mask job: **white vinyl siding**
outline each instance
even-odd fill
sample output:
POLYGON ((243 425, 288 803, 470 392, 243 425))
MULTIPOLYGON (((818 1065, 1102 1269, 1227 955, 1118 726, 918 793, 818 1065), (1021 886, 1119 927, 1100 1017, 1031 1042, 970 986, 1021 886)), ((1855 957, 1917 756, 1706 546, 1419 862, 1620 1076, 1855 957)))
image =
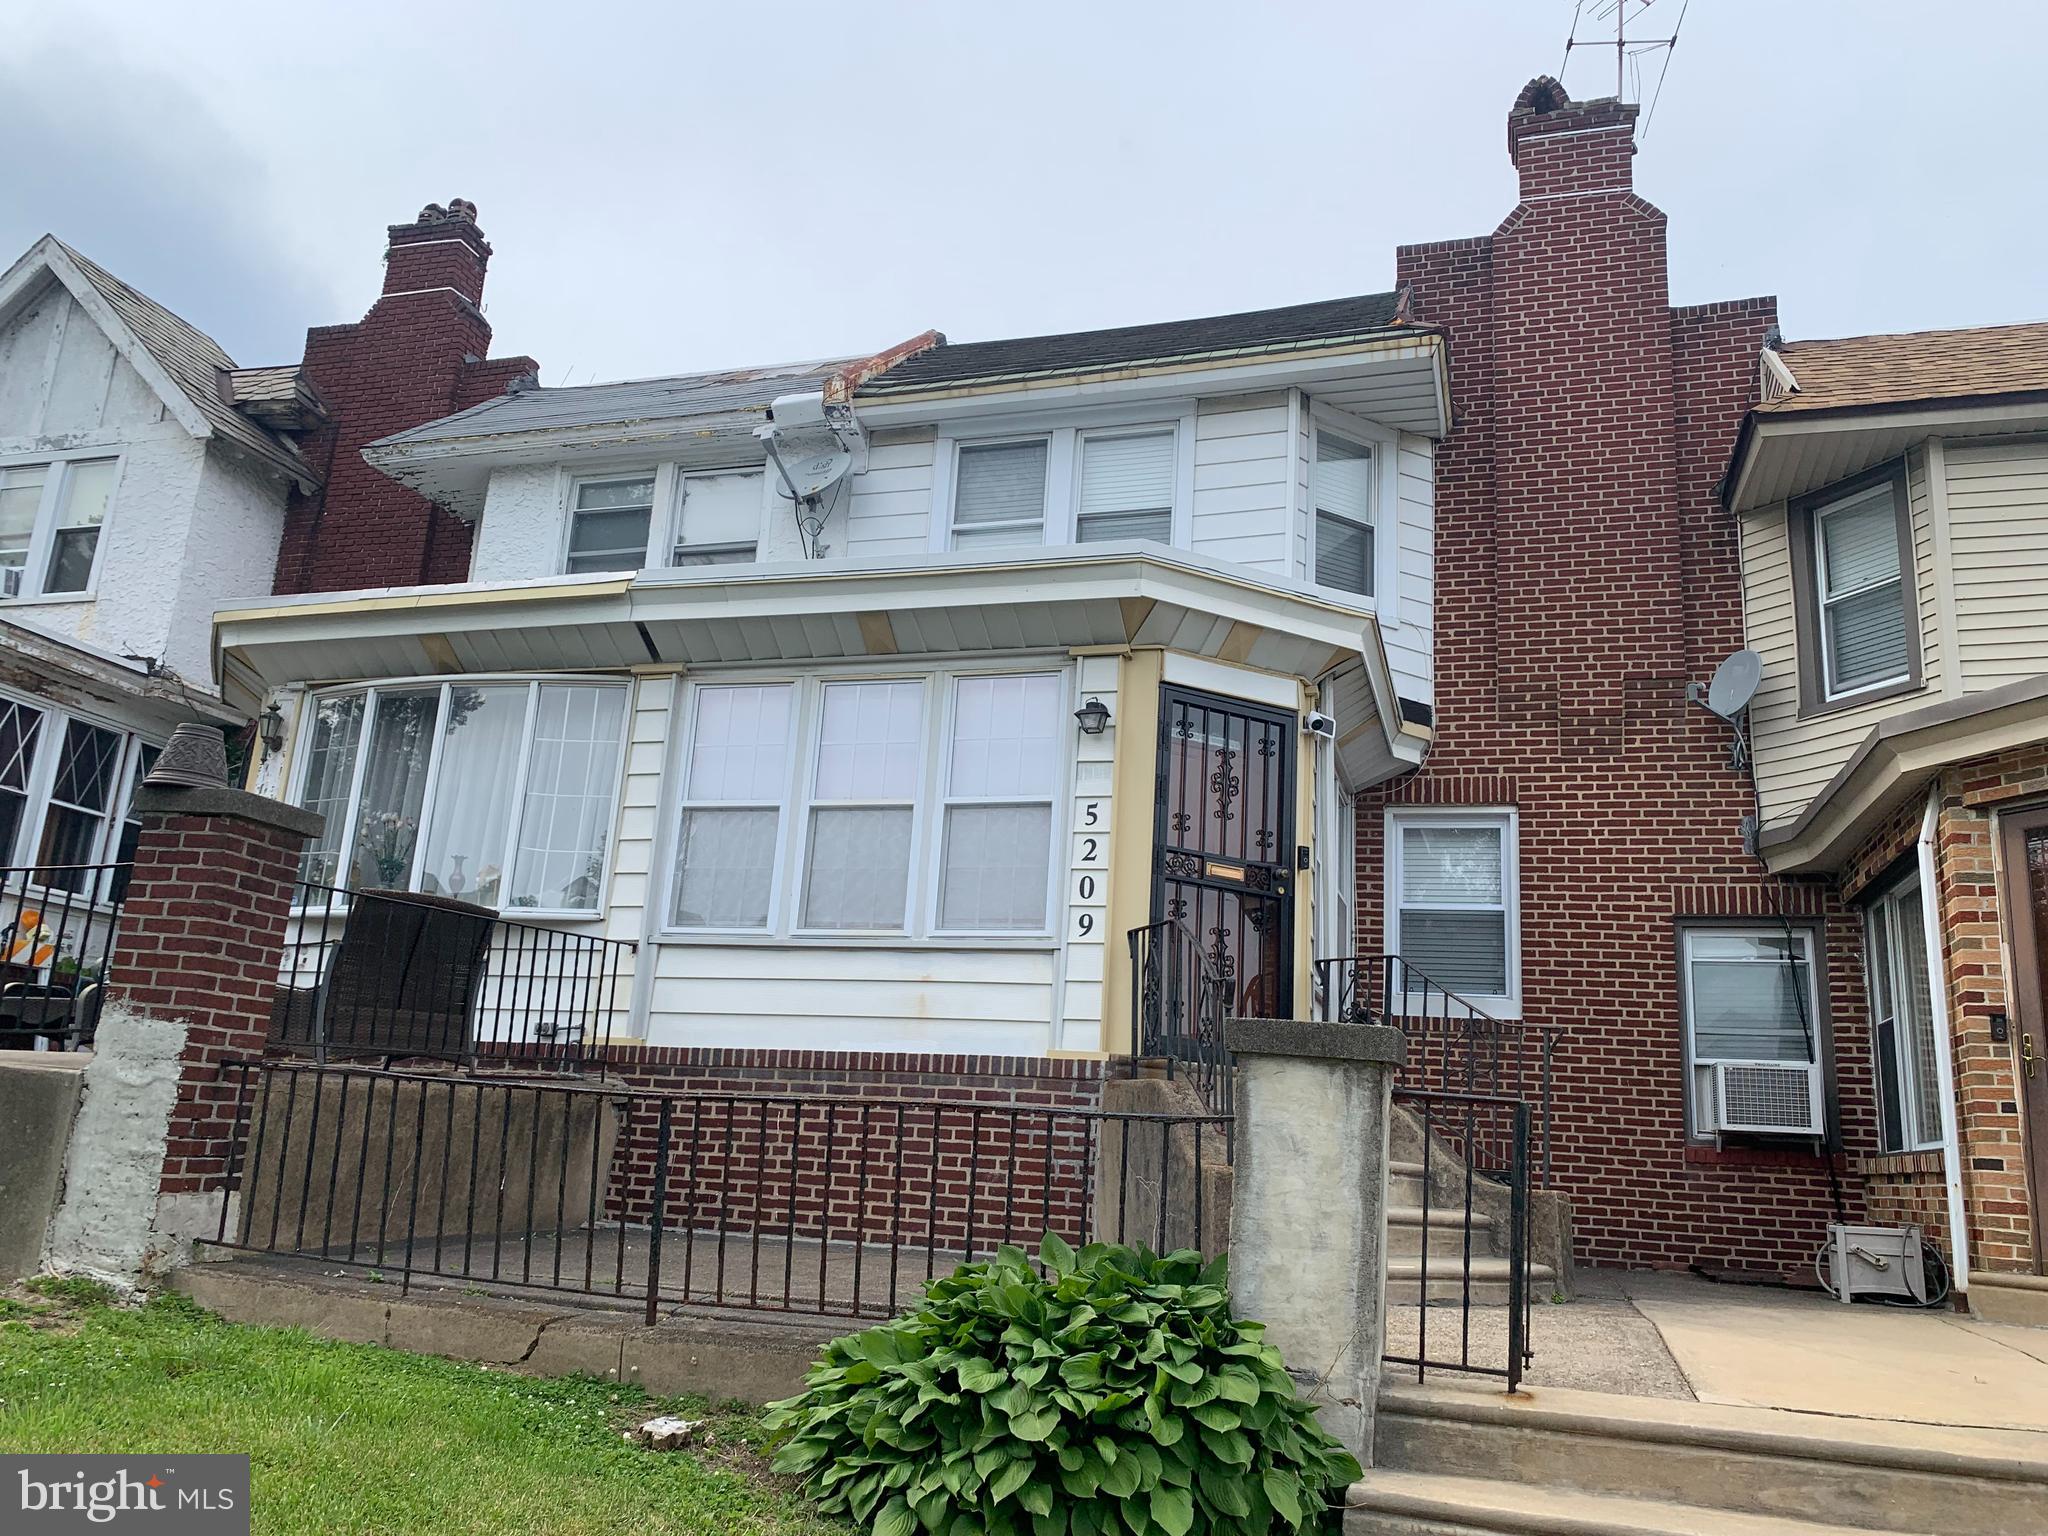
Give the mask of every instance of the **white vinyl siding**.
POLYGON ((1168 431, 1084 433, 1081 438, 1081 476, 1076 512, 1075 543, 1139 539, 1171 542, 1175 476, 1175 433, 1168 431))
POLYGON ((1717 1063, 1775 1063, 1811 1065, 1819 1061, 1818 1002, 1814 987, 1811 932, 1801 928, 1739 929, 1714 925, 1686 925, 1680 931, 1682 1000, 1687 1068, 1691 1081, 1688 1135, 1712 1135, 1712 1107, 1717 1099, 1712 1070, 1717 1063))
POLYGON ((676 566, 751 562, 756 556, 763 514, 764 472, 759 470, 735 470, 679 474, 676 512, 677 528, 670 563, 676 566))
POLYGON ((566 570, 572 573, 638 570, 646 565, 651 521, 655 498, 656 475, 651 471, 628 476, 578 480, 573 485, 571 522, 566 570))
POLYGON ((1411 968, 1410 988, 1429 983, 1494 1014, 1519 1013, 1518 861, 1514 816, 1508 811, 1397 810, 1387 812, 1388 950, 1411 968))
POLYGON ((1951 532, 1952 595, 1958 651, 1956 675, 1965 693, 1994 688, 2048 672, 2048 440, 2037 437, 1996 442, 1950 443, 1945 446, 1946 500, 1951 532))
POLYGON ((1299 574, 1288 524, 1296 462, 1288 435, 1290 409, 1286 392, 1211 398, 1199 401, 1195 423, 1191 550, 1275 575, 1299 574))
POLYGON ((1049 440, 1041 438, 1024 442, 960 444, 956 461, 953 518, 953 547, 961 549, 1045 543, 1049 440))
POLYGON ((1898 681, 1910 675, 1909 642, 1895 487, 1889 479, 1839 501, 1814 508, 1815 563, 1826 692, 1831 698, 1898 681))
POLYGON ((1932 994, 1920 890, 1914 881, 1872 902, 1866 917, 1867 986, 1879 1078, 1881 1144, 1888 1153, 1939 1147, 1942 1138, 1932 994))
POLYGON ((1311 479, 1314 516, 1314 582, 1361 595, 1373 594, 1375 562, 1374 487, 1376 468, 1373 450, 1320 427, 1315 432, 1315 457, 1311 479))

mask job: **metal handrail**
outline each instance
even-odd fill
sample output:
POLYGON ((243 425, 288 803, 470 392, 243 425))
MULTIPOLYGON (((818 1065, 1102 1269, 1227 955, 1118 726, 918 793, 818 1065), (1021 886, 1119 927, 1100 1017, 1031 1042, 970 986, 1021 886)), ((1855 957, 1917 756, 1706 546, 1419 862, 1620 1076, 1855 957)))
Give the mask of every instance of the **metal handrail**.
POLYGON ((1215 958, 1204 951, 1195 932, 1182 919, 1170 918, 1131 929, 1127 934, 1132 966, 1132 1016, 1135 1035, 1133 1065, 1141 1058, 1163 1060, 1169 1079, 1182 1070, 1189 1074, 1204 1105, 1220 1116, 1232 1114, 1233 1063, 1222 1036, 1229 995, 1228 982, 1215 958))

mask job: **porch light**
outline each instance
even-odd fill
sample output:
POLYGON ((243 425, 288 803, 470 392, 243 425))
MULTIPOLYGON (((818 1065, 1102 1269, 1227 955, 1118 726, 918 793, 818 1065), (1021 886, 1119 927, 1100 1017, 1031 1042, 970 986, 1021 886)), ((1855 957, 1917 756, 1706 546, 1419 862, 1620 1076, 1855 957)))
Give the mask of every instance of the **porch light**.
POLYGON ((263 746, 266 760, 282 750, 285 740, 285 724, 281 709, 276 702, 271 701, 258 719, 259 736, 263 746))
POLYGON ((1110 722, 1110 710, 1099 698, 1090 697, 1085 704, 1075 711, 1075 717, 1082 732, 1092 736, 1101 734, 1110 722))

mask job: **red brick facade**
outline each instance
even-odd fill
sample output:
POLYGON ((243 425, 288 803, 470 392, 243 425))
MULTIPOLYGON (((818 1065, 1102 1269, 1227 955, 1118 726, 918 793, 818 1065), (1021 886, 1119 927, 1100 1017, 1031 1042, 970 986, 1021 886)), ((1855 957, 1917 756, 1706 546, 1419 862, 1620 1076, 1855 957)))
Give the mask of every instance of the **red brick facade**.
MULTIPOLYGON (((1728 763, 1728 732, 1684 695, 1743 641, 1736 533, 1714 493, 1743 412, 1752 402, 1758 349, 1776 314, 1769 298, 1674 309, 1668 300, 1665 216, 1631 190, 1633 106, 1609 101, 1567 104, 1551 82, 1534 82, 1508 121, 1523 200, 1492 236, 1401 248, 1397 265, 1421 319, 1447 328, 1451 340, 1454 428, 1436 456, 1436 743, 1424 768, 1361 799, 1358 877, 1362 950, 1384 948, 1383 809, 1406 804, 1511 806, 1518 812, 1523 1016, 1568 1030, 1559 1051, 1553 1174, 1575 1203, 1577 1252, 1590 1263, 1807 1272, 1835 1206, 1827 1161, 1797 1147, 1689 1145, 1676 934, 1682 919, 1778 921, 1778 909, 1823 931, 1844 1152, 1875 1150, 1857 924, 1823 885, 1767 880, 1741 842, 1751 787, 1728 763)), ((1861 1215, 1856 1186, 1847 1180, 1845 1210, 1861 1215)))
POLYGON ((364 463, 360 450, 373 440, 459 411, 503 393, 517 379, 539 372, 530 357, 488 358, 492 330, 480 307, 490 249, 475 221, 475 208, 459 201, 447 211, 430 207, 412 224, 390 226, 382 295, 360 322, 309 329, 302 368, 329 412, 329 422, 301 436, 302 450, 325 477, 322 489, 310 496, 294 492, 287 510, 273 590, 294 593, 465 581, 469 573, 472 526, 364 463))
POLYGON ((221 1063, 260 1057, 270 1018, 291 895, 305 835, 267 819, 153 809, 145 798, 131 884, 122 913, 111 987, 115 1003, 143 1013, 188 1021, 188 1030, 160 1185, 162 1194, 190 1194, 217 1188, 232 1155, 239 1081, 221 1076, 221 1063))

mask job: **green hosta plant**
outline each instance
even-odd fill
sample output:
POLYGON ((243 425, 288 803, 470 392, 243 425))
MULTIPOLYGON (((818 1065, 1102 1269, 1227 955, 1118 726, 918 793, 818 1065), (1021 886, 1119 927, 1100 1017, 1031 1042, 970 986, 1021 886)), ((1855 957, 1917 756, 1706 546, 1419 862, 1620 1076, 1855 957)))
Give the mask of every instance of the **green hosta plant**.
POLYGON ((932 1283, 917 1311, 887 1324, 833 1342, 807 1376, 805 1393, 771 1408, 775 1470, 800 1476, 826 1512, 849 1516, 885 1536, 1186 1536, 1214 1531, 1260 1536, 1318 1525, 1332 1493, 1360 1475, 1356 1461, 1319 1428, 1257 1324, 1230 1317, 1223 1259, 1208 1266, 1191 1250, 1158 1257, 1142 1249, 1096 1245, 1077 1253, 1053 1236, 1041 1248, 1042 1273, 1015 1247, 932 1283))

